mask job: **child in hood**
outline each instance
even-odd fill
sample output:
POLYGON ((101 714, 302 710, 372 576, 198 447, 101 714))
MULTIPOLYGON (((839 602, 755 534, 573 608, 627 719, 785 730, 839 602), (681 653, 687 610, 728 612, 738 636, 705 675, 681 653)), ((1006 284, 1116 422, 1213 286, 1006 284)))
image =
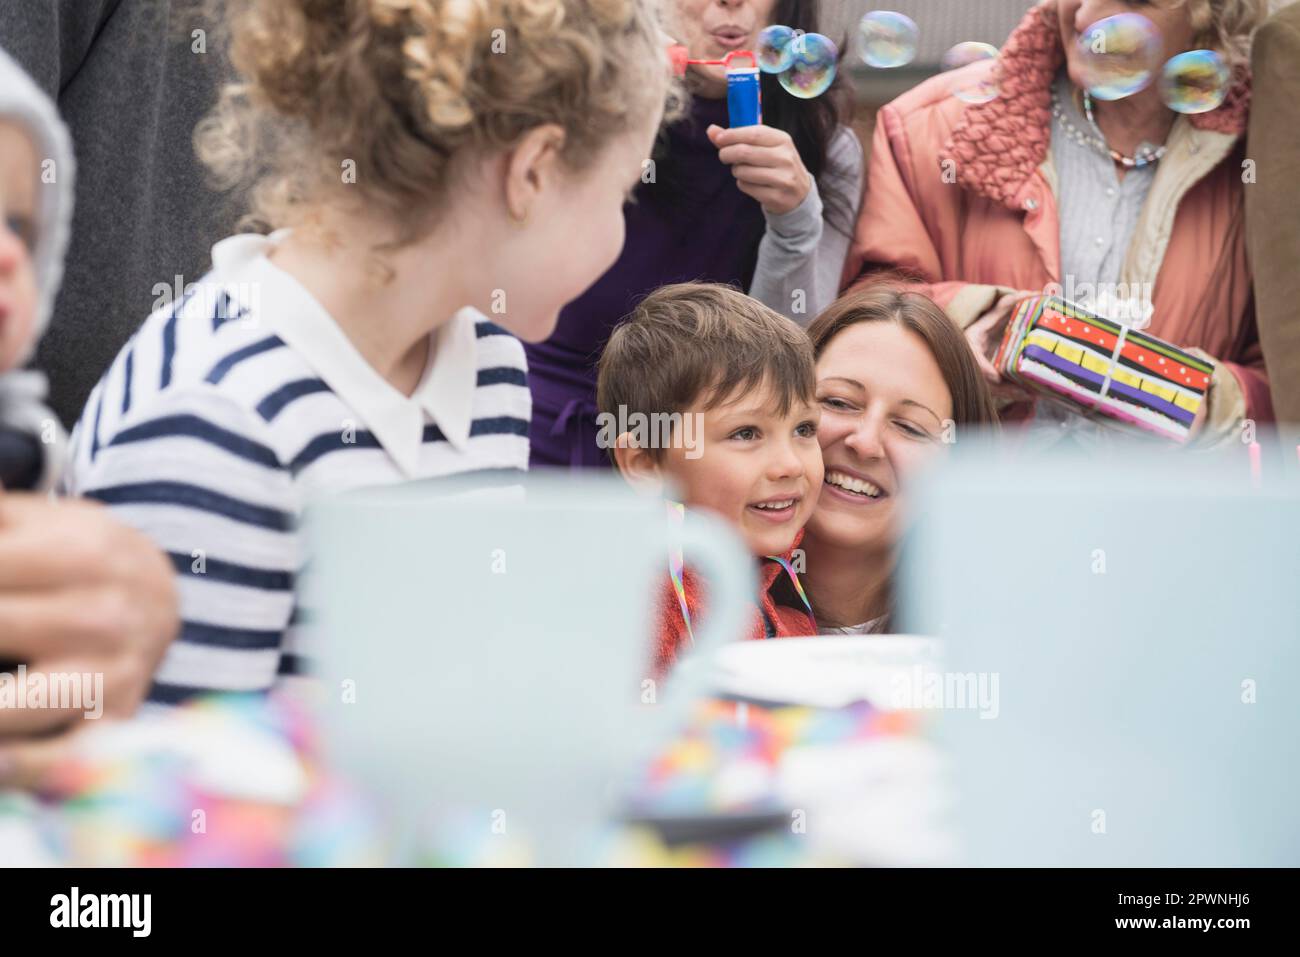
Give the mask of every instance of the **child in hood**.
POLYGON ((42 373, 24 369, 48 322, 62 274, 72 215, 74 162, 69 136, 52 102, 7 54, 0 50, 0 488, 47 490, 57 478, 63 436, 54 415, 43 404, 47 384, 42 373))

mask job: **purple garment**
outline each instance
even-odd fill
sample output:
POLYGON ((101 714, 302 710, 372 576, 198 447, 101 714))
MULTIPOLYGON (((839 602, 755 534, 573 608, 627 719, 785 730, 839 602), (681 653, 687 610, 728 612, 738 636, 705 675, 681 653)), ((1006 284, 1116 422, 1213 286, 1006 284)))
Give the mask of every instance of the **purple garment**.
POLYGON ((531 466, 598 467, 610 465, 608 452, 597 445, 596 365, 611 331, 645 295, 664 284, 694 280, 729 283, 748 290, 765 227, 761 205, 738 189, 729 167, 721 163, 705 132, 709 124, 727 125, 726 101, 695 98, 689 115, 667 130, 671 170, 666 177, 662 162, 654 182, 638 186, 635 202, 625 207, 626 242, 619 259, 594 285, 561 312, 555 334, 544 343, 526 346, 533 411, 530 433, 531 466))

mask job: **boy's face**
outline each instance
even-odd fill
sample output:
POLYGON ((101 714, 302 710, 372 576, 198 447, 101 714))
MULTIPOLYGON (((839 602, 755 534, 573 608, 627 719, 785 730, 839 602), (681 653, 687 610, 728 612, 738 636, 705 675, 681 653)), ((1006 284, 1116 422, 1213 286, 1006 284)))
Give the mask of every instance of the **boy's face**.
POLYGON ((821 412, 814 404, 797 399, 785 416, 777 415, 774 389, 766 387, 735 394, 708 410, 700 396, 687 413, 702 416, 703 450, 677 447, 686 444, 678 442, 663 452, 663 470, 679 487, 687 506, 712 511, 737 529, 755 556, 782 554, 788 550, 814 510, 823 481, 823 462, 816 434, 821 412))
POLYGON ((34 328, 37 303, 37 292, 33 256, 36 243, 37 158, 33 145, 24 131, 15 124, 0 120, 0 373, 13 368, 25 353, 34 328))

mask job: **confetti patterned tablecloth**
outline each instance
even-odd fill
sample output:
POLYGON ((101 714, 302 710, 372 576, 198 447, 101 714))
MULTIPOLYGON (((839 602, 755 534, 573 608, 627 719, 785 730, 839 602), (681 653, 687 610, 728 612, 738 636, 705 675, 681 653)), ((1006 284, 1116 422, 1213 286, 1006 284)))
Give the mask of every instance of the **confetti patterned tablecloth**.
MULTIPOLYGON (((323 767, 313 725, 293 702, 230 696, 202 701, 169 714, 105 730, 93 752, 63 767, 41 800, 25 795, 0 795, 0 863, 13 865, 170 866, 325 866, 382 864, 388 857, 380 822, 358 795, 323 767)), ((623 822, 610 826, 593 849, 589 863, 620 866, 769 866, 925 862, 937 852, 923 839, 898 844, 899 822, 873 828, 873 802, 887 816, 897 814, 897 802, 879 802, 900 784, 920 783, 930 772, 930 760, 914 714, 879 710, 863 703, 843 708, 767 707, 733 701, 709 700, 700 703, 683 734, 650 764, 635 783, 623 822)), ((452 822, 414 860, 429 865, 510 866, 532 863, 527 843, 452 822)), ((924 831, 924 823, 903 822, 902 833, 924 831)))

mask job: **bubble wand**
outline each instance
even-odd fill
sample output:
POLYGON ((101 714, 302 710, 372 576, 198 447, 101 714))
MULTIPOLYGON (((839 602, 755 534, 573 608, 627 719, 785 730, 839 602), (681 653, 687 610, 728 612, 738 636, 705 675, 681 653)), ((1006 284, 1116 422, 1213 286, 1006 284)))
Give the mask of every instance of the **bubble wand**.
POLYGON ((758 125, 762 123, 760 73, 757 56, 750 50, 733 50, 721 59, 698 59, 689 57, 686 46, 674 45, 668 49, 677 76, 684 76, 689 65, 722 66, 726 70, 729 125, 735 127, 758 125), (752 66, 745 68, 732 66, 732 61, 739 58, 748 58, 752 66))
POLYGON ((726 71, 729 126, 736 127, 762 124, 761 93, 761 72, 778 74, 781 86, 792 95, 806 100, 817 96, 829 89, 837 68, 838 52, 834 42, 819 34, 806 34, 781 25, 772 25, 759 32, 758 51, 733 50, 720 59, 691 59, 686 46, 674 43, 667 50, 676 76, 683 77, 690 65, 723 67, 726 71), (748 58, 749 67, 734 66, 733 61, 748 58))

